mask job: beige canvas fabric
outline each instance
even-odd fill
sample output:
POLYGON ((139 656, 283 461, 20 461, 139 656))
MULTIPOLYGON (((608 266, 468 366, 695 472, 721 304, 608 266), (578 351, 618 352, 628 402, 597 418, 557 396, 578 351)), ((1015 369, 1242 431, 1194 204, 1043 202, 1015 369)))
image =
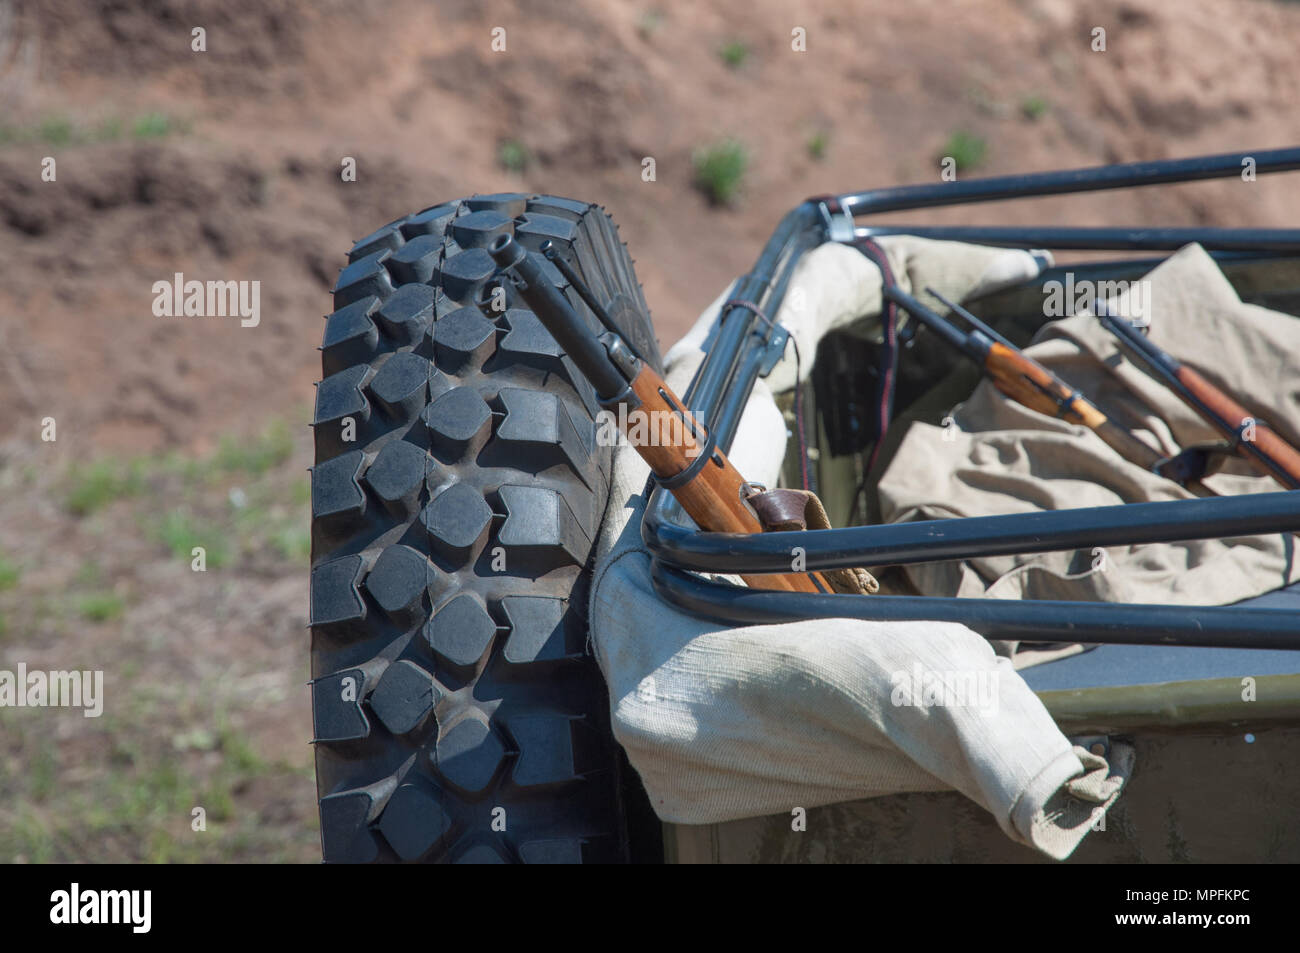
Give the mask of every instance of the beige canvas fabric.
POLYGON ((1068 856, 1118 795, 1132 768, 1132 748, 1113 744, 1110 763, 1071 745, 1007 658, 997 656, 987 641, 964 626, 948 623, 875 623, 843 619, 729 628, 676 611, 655 595, 639 526, 647 467, 628 447, 617 453, 615 480, 591 595, 590 622, 594 650, 610 689, 612 730, 638 772, 659 817, 679 824, 706 824, 894 793, 956 789, 990 811, 1008 836, 1059 860, 1068 856))
MULTIPOLYGON (((985 380, 951 415, 951 427, 913 423, 877 487, 887 522, 1058 509, 1189 498, 1190 492, 1124 459, 1091 431, 1022 407, 985 380)), ((1224 604, 1264 593, 1300 578, 1291 534, 1271 535, 984 559, 908 567, 910 580, 925 594, 1207 605, 1224 604)), ((1143 289, 1152 342, 1198 370, 1294 444, 1300 443, 1300 321, 1241 301, 1213 261, 1199 246, 1187 246, 1151 272, 1143 289)), ((1086 394, 1107 413, 1163 453, 1222 439, 1171 391, 1124 355, 1113 338, 1089 312, 1047 324, 1025 352, 1086 394)), ((1205 478, 1206 486, 1220 494, 1276 491, 1281 486, 1236 459, 1222 471, 1205 478)), ((1112 311, 1134 310, 1126 292, 1111 303, 1112 311)))
MULTIPOLYGON (((988 642, 965 626, 948 623, 874 623, 846 619, 732 628, 675 611, 654 593, 640 527, 647 468, 634 451, 620 448, 590 596, 590 627, 594 650, 609 685, 613 731, 639 773, 659 817, 679 824, 705 824, 893 793, 955 789, 988 809, 1008 836, 1057 859, 1067 857, 1115 799, 1132 768, 1132 748, 1113 744, 1109 762, 1071 745, 1007 659, 997 656, 988 642)), ((879 305, 879 272, 856 251, 828 245, 805 256, 790 291, 806 310, 778 316, 808 341, 805 354, 813 354, 817 333, 861 318, 879 305)), ((1018 280, 1039 266, 1022 254, 912 241, 893 243, 901 268, 960 297, 982 280, 1018 280), (944 279, 949 256, 962 280, 944 279)), ((766 385, 760 382, 746 408, 730 458, 748 479, 774 485, 785 448, 785 425, 766 385)), ((670 351, 669 384, 681 392, 699 363, 698 345, 708 336, 707 314, 694 341, 670 351)))

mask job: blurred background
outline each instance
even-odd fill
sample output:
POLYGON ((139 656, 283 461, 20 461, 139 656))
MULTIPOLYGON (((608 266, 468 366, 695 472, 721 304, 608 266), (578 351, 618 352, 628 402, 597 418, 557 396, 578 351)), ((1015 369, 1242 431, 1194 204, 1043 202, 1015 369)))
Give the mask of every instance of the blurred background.
MULTIPOLYGON (((1300 144, 1300 4, 1278 0, 883 2, 613 2, 178 0, 0 2, 0 669, 103 669, 105 714, 92 720, 77 710, 0 708, 0 861, 318 861, 308 688, 309 417, 328 292, 352 242, 405 213, 478 191, 546 191, 606 205, 632 251, 664 347, 672 343, 732 278, 746 270, 782 214, 808 195, 938 179, 940 157, 954 157, 959 178, 1300 144), (186 279, 260 281, 262 320, 155 316, 153 282, 186 279), (207 572, 191 572, 191 547, 206 547, 207 572), (205 808, 207 831, 191 830, 193 807, 205 808), (1106 29, 1106 51, 1093 51, 1093 28, 1106 29), (42 181, 44 158, 56 159, 56 180, 42 181), (792 50, 793 29, 805 30, 806 52, 792 50), (55 418, 55 441, 40 439, 46 417, 55 418), (355 182, 340 177, 345 157, 355 160, 355 182)), ((1300 197, 1292 179, 1265 179, 1248 191, 1233 181, 908 215, 906 222, 1296 226, 1300 197)))

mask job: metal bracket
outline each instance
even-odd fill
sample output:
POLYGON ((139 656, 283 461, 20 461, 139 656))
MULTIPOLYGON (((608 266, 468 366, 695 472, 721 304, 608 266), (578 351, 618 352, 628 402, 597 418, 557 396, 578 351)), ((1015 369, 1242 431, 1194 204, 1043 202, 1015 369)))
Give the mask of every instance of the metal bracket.
POLYGON ((784 355, 790 336, 786 328, 779 324, 775 324, 769 340, 762 352, 762 359, 759 370, 760 376, 765 377, 769 375, 784 355))
POLYGON ((825 201, 819 203, 819 208, 827 226, 829 241, 841 243, 850 243, 855 240, 855 228, 853 215, 842 209, 837 212, 832 212, 825 201))
POLYGON ((606 330, 599 335, 598 339, 605 349, 610 358, 629 381, 635 380, 641 371, 642 363, 622 336, 615 332, 606 330))

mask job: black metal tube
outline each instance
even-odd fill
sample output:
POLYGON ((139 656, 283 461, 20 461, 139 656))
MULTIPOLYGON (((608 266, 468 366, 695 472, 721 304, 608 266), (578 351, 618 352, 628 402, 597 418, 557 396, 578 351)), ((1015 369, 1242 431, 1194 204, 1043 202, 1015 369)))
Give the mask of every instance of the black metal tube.
POLYGON ((514 271, 522 283, 516 283, 516 288, 539 319, 594 388, 598 397, 604 400, 615 398, 626 389, 628 382, 610 359, 598 337, 582 320, 544 272, 540 263, 527 253, 511 235, 500 235, 490 246, 489 253, 502 271, 514 271))
POLYGON ((768 624, 809 619, 853 618, 874 621, 924 621, 961 623, 990 639, 1125 644, 1140 644, 1300 650, 1300 619, 1290 610, 1221 607, 1198 607, 1053 601, 805 594, 746 588, 712 582, 667 566, 657 560, 652 565, 652 582, 659 597, 690 613, 737 625, 768 624))
MULTIPOLYGON (((773 311, 781 302, 772 300, 771 290, 779 270, 792 267, 803 252, 821 243, 826 234, 819 206, 807 201, 786 215, 763 249, 752 271, 738 282, 731 297, 752 301, 774 319, 773 311)), ((732 307, 720 313, 718 333, 699 370, 683 398, 687 407, 698 413, 707 427, 713 424, 712 416, 733 375, 739 357, 741 345, 757 319, 748 308, 732 307)))
POLYGON ((854 216, 900 210, 1081 192, 1146 186, 1240 175, 1247 159, 1253 160, 1256 175, 1300 169, 1300 148, 1288 148, 1113 165, 870 190, 838 196, 841 206, 854 216))
POLYGON ((542 254, 560 273, 606 329, 621 336, 621 333, 604 307, 595 297, 582 279, 563 257, 558 247, 550 240, 546 240, 541 247, 542 254))
POLYGON ((720 405, 712 415, 716 421, 713 432, 720 446, 730 449, 735 434, 763 362, 764 348, 755 335, 751 335, 751 340, 744 343, 731 386, 724 395, 720 405))
POLYGON ((1249 251, 1300 252, 1300 229, 1237 229, 1182 227, 1158 228, 1123 227, 1079 228, 1040 226, 1022 226, 1018 227, 873 225, 855 229, 855 239, 894 235, 908 235, 931 239, 1020 248, 1034 247, 1062 250, 1126 250, 1131 249, 1176 250, 1188 244, 1197 243, 1210 251, 1249 251))
POLYGON ((1200 539, 1221 538, 1300 531, 1300 493, 1279 492, 991 516, 944 519, 814 531, 753 534, 698 533, 659 519, 657 513, 647 512, 642 535, 652 553, 674 565, 691 570, 751 574, 790 572, 793 548, 801 548, 808 570, 869 566, 898 565, 969 558, 1200 539))

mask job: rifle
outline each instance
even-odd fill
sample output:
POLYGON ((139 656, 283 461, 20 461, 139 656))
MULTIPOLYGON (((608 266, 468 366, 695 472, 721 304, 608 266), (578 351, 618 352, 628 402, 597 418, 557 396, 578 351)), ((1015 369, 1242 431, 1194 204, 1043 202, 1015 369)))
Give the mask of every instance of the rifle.
POLYGON ((973 325, 974 331, 963 332, 910 295, 893 285, 885 285, 882 292, 952 346, 979 364, 1001 392, 1030 409, 1088 427, 1125 458, 1157 474, 1185 485, 1198 479, 1204 472, 1204 455, 1195 450, 1186 450, 1172 457, 1166 457, 1111 420, 1095 405, 1042 365, 1027 356, 1013 344, 966 309, 946 299, 931 288, 925 291, 973 325))
MULTIPOLYGON (((660 485, 669 490, 702 531, 760 534, 765 528, 747 499, 754 489, 715 445, 713 436, 691 414, 649 363, 634 354, 584 283, 557 257, 551 259, 608 330, 597 336, 584 322, 538 264, 511 235, 500 235, 488 250, 500 269, 513 277, 514 287, 595 390, 600 406, 617 415, 619 429, 650 467, 660 485)), ((810 593, 834 591, 820 572, 802 574, 741 576, 751 587, 810 593)))
POLYGON ((1300 454, 1270 428, 1256 420, 1248 410, 1217 388, 1201 375, 1156 346, 1131 322, 1109 314, 1099 298, 1095 310, 1099 319, 1108 330, 1207 422, 1222 434, 1263 473, 1271 476, 1288 489, 1300 489, 1300 454))

